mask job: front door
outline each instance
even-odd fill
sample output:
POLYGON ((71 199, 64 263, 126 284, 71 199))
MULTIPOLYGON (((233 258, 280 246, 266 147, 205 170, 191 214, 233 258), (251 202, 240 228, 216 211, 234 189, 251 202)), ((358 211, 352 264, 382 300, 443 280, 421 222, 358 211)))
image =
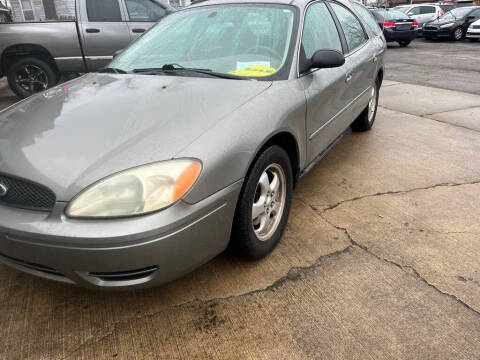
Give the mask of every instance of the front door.
POLYGON ((82 12, 81 32, 87 64, 90 71, 96 70, 108 64, 111 60, 115 51, 125 48, 131 40, 125 16, 122 12, 120 5, 119 0, 86 0, 84 4, 85 8, 82 12))
POLYGON ((159 2, 152 0, 125 0, 125 3, 128 15, 128 24, 130 36, 132 41, 136 39, 163 17, 167 14, 166 10, 159 2))
POLYGON ((343 52, 343 48, 340 35, 332 16, 325 2, 317 2, 308 6, 305 17, 300 60, 299 59, 300 84, 304 88, 307 100, 307 115, 306 119, 307 139, 307 162, 313 161, 344 129, 340 129, 337 125, 339 119, 343 116, 342 109, 347 102, 346 83, 347 65, 330 69, 316 69, 302 70, 303 64, 307 62, 317 50, 335 50, 343 52))

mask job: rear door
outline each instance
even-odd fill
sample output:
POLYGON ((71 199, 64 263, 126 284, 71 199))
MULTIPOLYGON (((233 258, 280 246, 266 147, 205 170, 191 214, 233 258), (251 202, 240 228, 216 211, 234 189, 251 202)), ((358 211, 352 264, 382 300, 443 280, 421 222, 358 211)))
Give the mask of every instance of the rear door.
POLYGON ((167 14, 166 10, 158 1, 150 0, 125 0, 125 7, 128 18, 128 26, 131 40, 133 41, 141 35, 163 17, 167 14))
POLYGON ((433 6, 422 5, 421 7, 420 5, 420 10, 422 25, 426 23, 435 20, 437 17, 437 13, 436 8, 437 7, 433 6))
POLYGON ((80 25, 86 59, 88 67, 90 71, 95 70, 108 64, 111 60, 115 51, 122 49, 128 45, 131 40, 128 27, 126 21, 126 17, 121 8, 119 0, 85 0, 85 2, 81 2, 83 6, 81 9, 81 21, 80 25))
POLYGON ((350 123, 342 124, 346 127, 364 110, 368 103, 376 75, 377 62, 378 60, 376 56, 377 47, 373 41, 369 39, 368 35, 361 22, 351 10, 339 3, 333 2, 329 2, 330 5, 339 22, 347 44, 346 63, 348 67, 348 72, 345 80, 346 84, 346 98, 347 100, 345 112, 350 123))
POLYGON ((302 40, 299 59, 299 81, 305 91, 307 102, 307 116, 306 120, 307 136, 307 161, 311 161, 329 145, 346 128, 337 128, 337 121, 344 115, 342 111, 347 101, 347 95, 345 91, 345 82, 347 71, 346 65, 337 68, 327 69, 312 69, 304 71, 302 69, 315 52, 319 50, 336 50, 343 53, 344 48, 339 31, 325 2, 313 2, 306 8, 302 40))

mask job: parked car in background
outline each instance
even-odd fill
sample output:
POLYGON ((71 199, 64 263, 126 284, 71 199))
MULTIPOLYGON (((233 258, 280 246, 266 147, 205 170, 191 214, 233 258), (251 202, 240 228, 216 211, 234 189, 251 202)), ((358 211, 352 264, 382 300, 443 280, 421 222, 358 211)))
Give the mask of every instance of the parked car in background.
POLYGON ((470 25, 467 31, 466 37, 471 41, 478 41, 480 38, 480 20, 477 20, 470 25))
POLYGON ((423 33, 424 39, 443 38, 449 38, 458 41, 464 38, 468 29, 471 24, 480 18, 480 7, 476 6, 474 7, 462 7, 456 8, 445 14, 440 17, 439 18, 424 25, 423 33))
POLYGON ((416 5, 409 4, 411 5, 403 5, 394 7, 393 10, 397 10, 402 12, 406 14, 418 22, 418 29, 422 30, 424 24, 431 21, 436 19, 440 16, 444 14, 444 11, 440 5, 434 4, 414 4, 416 5))
POLYGON ((61 75, 67 73, 82 73, 96 70, 108 64, 116 51, 125 47, 152 26, 161 18, 174 10, 165 3, 155 0, 75 0, 77 19, 72 21, 53 21, 0 24, 0 78, 7 75, 10 88, 20 97, 23 98, 56 85, 61 75))
POLYGON ((33 96, 0 113, 1 134, 0 151, 0 166, 0 261, 28 273, 63 282, 93 288, 119 288, 152 286, 173 280, 210 260, 228 247, 248 259, 259 259, 270 253, 279 242, 286 227, 295 185, 349 129, 367 132, 374 124, 384 68, 385 42, 357 15, 350 1, 269 0, 261 1, 204 1, 171 14, 117 56, 103 72, 91 73, 33 96))
POLYGON ((383 29, 383 33, 387 42, 398 42, 399 46, 405 47, 409 45, 411 41, 417 37, 418 27, 418 22, 399 10, 378 9, 371 11, 377 21, 378 25, 383 29))

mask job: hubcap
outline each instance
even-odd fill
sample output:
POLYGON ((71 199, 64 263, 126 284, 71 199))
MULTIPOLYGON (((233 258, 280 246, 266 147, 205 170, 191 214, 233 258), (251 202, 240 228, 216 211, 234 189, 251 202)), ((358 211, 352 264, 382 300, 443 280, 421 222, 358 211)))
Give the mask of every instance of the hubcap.
POLYGON ((376 86, 373 86, 371 91, 371 95, 368 106, 368 121, 371 123, 373 121, 375 112, 377 99, 376 94, 376 86))
POLYGON ((281 220, 284 209, 286 196, 286 180, 284 172, 281 166, 277 164, 270 164, 264 171, 261 176, 257 185, 252 210, 252 223, 253 229, 257 237, 261 241, 266 241, 274 234, 281 220))
POLYGON ((25 91, 29 93, 33 93, 47 89, 48 85, 48 79, 47 75, 40 67, 33 65, 29 65, 27 64, 20 68, 17 73, 16 80, 17 85, 25 91))

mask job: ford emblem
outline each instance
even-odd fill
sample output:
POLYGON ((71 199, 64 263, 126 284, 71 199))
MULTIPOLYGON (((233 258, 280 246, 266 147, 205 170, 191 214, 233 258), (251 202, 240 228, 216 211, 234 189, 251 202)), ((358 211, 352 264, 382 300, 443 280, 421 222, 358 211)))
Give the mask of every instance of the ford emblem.
POLYGON ((8 190, 6 186, 4 184, 0 183, 0 197, 2 197, 6 195, 7 194, 7 190, 8 190))

